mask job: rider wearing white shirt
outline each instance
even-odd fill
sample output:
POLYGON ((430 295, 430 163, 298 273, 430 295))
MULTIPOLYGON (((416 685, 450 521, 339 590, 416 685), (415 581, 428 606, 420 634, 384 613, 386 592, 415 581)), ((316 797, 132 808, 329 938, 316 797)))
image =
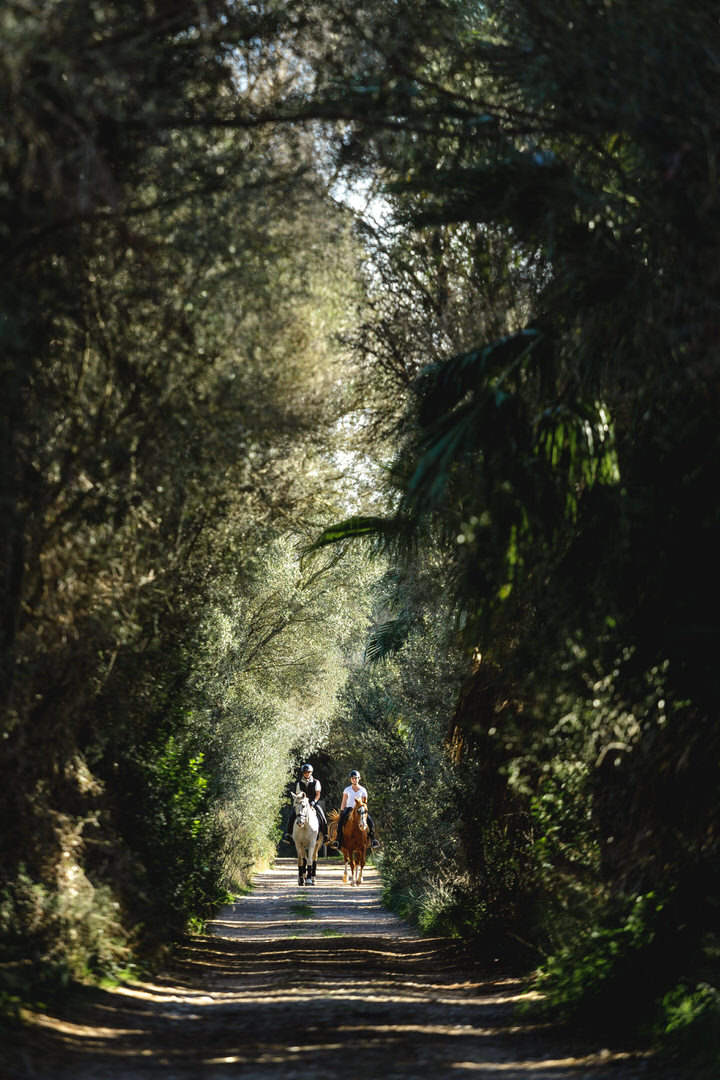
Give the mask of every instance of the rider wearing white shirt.
MULTIPOLYGON (((367 802, 368 794, 366 788, 360 784, 360 774, 356 769, 349 772, 350 785, 344 789, 339 817, 336 844, 340 849, 344 825, 357 800, 364 797, 367 802)), ((380 845, 374 834, 374 824, 368 812, 368 823, 371 846, 375 848, 380 845)))
POLYGON ((366 788, 359 783, 356 775, 353 779, 354 783, 344 789, 341 807, 341 813, 345 808, 352 809, 356 801, 363 797, 367 800, 368 794, 366 788))

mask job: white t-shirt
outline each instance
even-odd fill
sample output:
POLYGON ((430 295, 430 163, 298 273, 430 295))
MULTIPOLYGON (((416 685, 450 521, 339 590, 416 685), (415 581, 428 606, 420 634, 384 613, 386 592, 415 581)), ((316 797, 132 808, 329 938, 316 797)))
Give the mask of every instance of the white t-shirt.
POLYGON ((345 788, 343 794, 347 796, 346 805, 345 803, 346 808, 353 808, 357 799, 363 796, 367 799, 367 790, 362 785, 358 785, 357 790, 353 789, 352 785, 345 788))

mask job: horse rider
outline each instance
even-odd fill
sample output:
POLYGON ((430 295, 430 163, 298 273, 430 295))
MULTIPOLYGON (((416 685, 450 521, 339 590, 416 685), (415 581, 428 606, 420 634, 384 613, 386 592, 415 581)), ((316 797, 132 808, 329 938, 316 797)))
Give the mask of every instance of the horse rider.
MULTIPOLYGON (((307 763, 302 766, 301 774, 296 786, 296 794, 303 792, 307 795, 310 805, 316 811, 320 830, 326 844, 328 832, 328 823, 324 812, 319 804, 319 800, 322 788, 321 782, 313 776, 313 768, 311 764, 307 763)), ((293 842, 292 832, 296 814, 294 807, 288 821, 287 830, 284 838, 289 844, 293 842)))
MULTIPOLYGON (((366 788, 360 784, 360 773, 354 769, 349 772, 350 785, 344 789, 338 823, 337 836, 335 845, 339 850, 342 845, 342 836, 345 823, 357 800, 363 796, 367 801, 368 794, 366 788)), ((379 841, 375 838, 374 825, 369 812, 367 818, 371 846, 373 849, 379 847, 379 841)))

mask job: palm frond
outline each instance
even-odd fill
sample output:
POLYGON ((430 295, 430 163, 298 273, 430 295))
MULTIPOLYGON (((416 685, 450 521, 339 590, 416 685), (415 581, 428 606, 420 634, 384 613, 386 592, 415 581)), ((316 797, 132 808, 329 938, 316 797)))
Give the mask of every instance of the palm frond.
POLYGON ((436 422, 461 404, 468 394, 481 388, 482 383, 489 387, 504 379, 506 372, 533 349, 540 339, 540 331, 533 327, 527 327, 517 332, 493 341, 485 346, 453 357, 425 368, 418 377, 418 387, 422 400, 419 419, 421 426, 426 427, 436 422))
POLYGON ((316 551, 323 547, 340 542, 347 539, 370 538, 383 536, 391 525, 393 519, 368 516, 355 516, 334 524, 325 529, 308 548, 308 552, 316 551))
POLYGON ((412 620, 406 616, 379 624, 371 633, 366 646, 364 660, 369 663, 376 663, 396 653, 402 648, 406 641, 412 625, 412 620))
POLYGON ((329 526, 306 548, 304 554, 311 554, 329 545, 340 543, 347 540, 366 540, 374 542, 376 551, 392 551, 397 555, 404 551, 412 551, 416 542, 416 523, 409 516, 400 514, 393 517, 355 516, 329 526))

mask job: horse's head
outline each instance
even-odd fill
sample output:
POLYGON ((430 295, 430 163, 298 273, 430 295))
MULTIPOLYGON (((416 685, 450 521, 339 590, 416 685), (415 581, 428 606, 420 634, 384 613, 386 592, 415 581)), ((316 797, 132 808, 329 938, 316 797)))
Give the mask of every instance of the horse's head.
POLYGON ((308 797, 304 792, 292 794, 297 823, 301 825, 305 825, 307 821, 310 808, 308 797))
POLYGON ((362 796, 356 800, 353 809, 353 813, 358 827, 363 831, 368 829, 367 819, 368 813, 366 796, 362 796))

